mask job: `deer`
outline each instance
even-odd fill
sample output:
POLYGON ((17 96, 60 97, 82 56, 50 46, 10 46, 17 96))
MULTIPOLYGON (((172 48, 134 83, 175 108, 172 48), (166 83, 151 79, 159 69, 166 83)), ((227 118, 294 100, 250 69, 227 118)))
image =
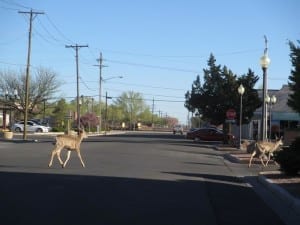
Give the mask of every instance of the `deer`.
POLYGON ((83 138, 87 138, 86 132, 84 130, 80 130, 78 135, 77 136, 71 135, 57 135, 54 149, 52 150, 51 157, 50 161, 48 165, 50 168, 52 165, 54 156, 57 155, 57 157, 63 169, 66 165, 70 158, 71 153, 72 151, 76 151, 81 163, 82 167, 86 167, 82 159, 80 152, 80 146, 83 139, 83 138), (63 162, 60 156, 61 150, 63 149, 67 150, 67 158, 66 158, 65 162, 63 162))
POLYGON ((260 141, 255 143, 255 146, 250 158, 248 166, 250 168, 253 157, 257 154, 258 154, 262 164, 265 168, 267 166, 269 161, 270 161, 271 157, 275 151, 277 151, 283 145, 282 138, 282 136, 280 139, 276 139, 276 141, 274 142, 260 141), (265 165, 263 158, 267 153, 268 155, 268 157, 265 165))

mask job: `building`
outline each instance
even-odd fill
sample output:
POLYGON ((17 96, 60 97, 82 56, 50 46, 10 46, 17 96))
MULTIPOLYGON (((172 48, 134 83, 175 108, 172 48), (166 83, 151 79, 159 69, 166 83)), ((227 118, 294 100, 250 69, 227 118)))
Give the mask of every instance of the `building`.
MULTIPOLYGON (((268 96, 276 96, 276 102, 273 104, 269 103, 267 106, 267 138, 275 138, 275 135, 279 136, 283 136, 286 129, 300 127, 300 114, 296 112, 287 105, 288 97, 291 92, 288 85, 283 85, 280 90, 268 90, 268 96), (269 128, 271 123, 271 129, 269 128)), ((249 139, 257 139, 260 137, 261 125, 261 117, 262 109, 260 106, 254 113, 253 117, 248 125, 243 125, 242 132, 242 138, 249 139)), ((262 96, 262 90, 258 90, 259 96, 262 96)))

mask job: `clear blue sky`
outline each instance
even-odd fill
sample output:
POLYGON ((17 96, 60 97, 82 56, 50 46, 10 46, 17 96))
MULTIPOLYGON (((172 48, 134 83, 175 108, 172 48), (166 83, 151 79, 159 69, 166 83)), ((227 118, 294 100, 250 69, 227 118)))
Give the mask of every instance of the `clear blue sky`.
MULTIPOLYGON (((18 71, 25 68, 27 53, 29 15, 18 14, 18 10, 29 12, 31 8, 46 13, 35 17, 33 24, 32 53, 31 57, 32 73, 40 66, 50 68, 58 73, 58 77, 63 83, 57 96, 68 97, 76 97, 76 80, 75 51, 64 46, 74 44, 90 46, 79 50, 80 95, 99 97, 99 69, 94 66, 101 50, 103 55, 105 67, 102 74, 104 79, 116 76, 123 76, 123 79, 112 79, 103 83, 103 95, 107 92, 110 97, 117 97, 126 91, 133 91, 142 93, 148 105, 151 106, 153 97, 155 101, 155 111, 178 118, 182 124, 187 122, 187 111, 184 107, 184 95, 190 88, 198 73, 201 77, 210 54, 214 54, 218 64, 225 65, 237 75, 245 74, 249 67, 262 78, 259 60, 263 53, 265 34, 269 41, 269 55, 271 62, 268 72, 268 89, 279 89, 283 84, 287 84, 291 68, 287 40, 295 41, 300 39, 300 0, 292 0, 181 0, 73 0, 0 0, 0 25, 1 29, 0 46, 0 68, 18 71)), ((261 87, 263 79, 260 79, 256 87, 261 87)))

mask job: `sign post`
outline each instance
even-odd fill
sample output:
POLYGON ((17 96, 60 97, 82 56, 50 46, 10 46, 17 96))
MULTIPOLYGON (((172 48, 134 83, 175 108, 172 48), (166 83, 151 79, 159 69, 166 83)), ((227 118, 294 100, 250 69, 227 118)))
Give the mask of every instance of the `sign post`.
MULTIPOLYGON (((230 133, 232 132, 231 125, 231 124, 235 123, 236 113, 237 112, 233 109, 228 109, 226 112, 226 121, 224 122, 228 123, 228 132, 230 133)), ((227 139, 226 141, 228 141, 227 139)))

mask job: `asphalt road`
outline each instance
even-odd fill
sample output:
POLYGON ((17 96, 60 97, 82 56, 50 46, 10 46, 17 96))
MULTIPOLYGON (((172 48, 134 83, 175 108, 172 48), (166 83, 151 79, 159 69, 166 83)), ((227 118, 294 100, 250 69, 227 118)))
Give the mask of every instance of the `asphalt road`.
POLYGON ((52 225, 93 225, 137 224, 144 225, 191 225, 195 224, 220 225, 248 225, 283 224, 277 216, 256 193, 250 185, 238 177, 232 168, 225 163, 222 153, 215 150, 207 143, 194 143, 177 135, 132 133, 123 135, 90 137, 83 142, 81 148, 82 157, 87 167, 83 169, 76 154, 72 153, 71 158, 66 168, 62 169, 56 158, 51 168, 47 167, 50 157, 50 152, 53 147, 52 138, 42 137, 35 137, 39 142, 0 142, 0 224, 7 225, 35 224, 52 225))

